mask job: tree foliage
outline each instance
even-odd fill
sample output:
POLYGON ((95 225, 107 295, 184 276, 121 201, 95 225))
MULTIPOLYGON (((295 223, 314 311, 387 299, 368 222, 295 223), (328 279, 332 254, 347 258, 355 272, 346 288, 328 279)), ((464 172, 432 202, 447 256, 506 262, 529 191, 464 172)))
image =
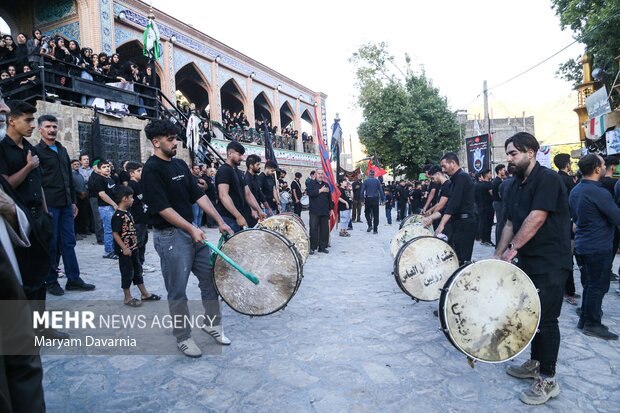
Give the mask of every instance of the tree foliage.
MULTIPOLYGON (((609 91, 618 71, 618 65, 615 61, 616 57, 620 55, 620 0, 552 0, 552 6, 560 20, 560 25, 562 29, 570 28, 575 34, 575 38, 586 45, 587 52, 593 57, 593 67, 599 67, 605 69, 608 74, 605 79, 609 91)), ((582 83, 582 67, 579 57, 568 60, 560 66, 557 73, 560 77, 576 84, 582 83)))
POLYGON ((349 58, 356 69, 358 95, 357 104, 362 109, 364 119, 358 128, 358 135, 369 155, 378 157, 381 163, 396 168, 395 175, 403 173, 411 177, 415 176, 420 172, 423 165, 430 162, 437 162, 444 152, 458 150, 460 143, 459 130, 454 114, 449 110, 446 98, 441 96, 438 90, 427 77, 423 69, 416 73, 410 67, 411 59, 406 54, 405 59, 406 66, 404 70, 397 64, 394 57, 390 54, 386 43, 370 43, 363 46, 349 58))

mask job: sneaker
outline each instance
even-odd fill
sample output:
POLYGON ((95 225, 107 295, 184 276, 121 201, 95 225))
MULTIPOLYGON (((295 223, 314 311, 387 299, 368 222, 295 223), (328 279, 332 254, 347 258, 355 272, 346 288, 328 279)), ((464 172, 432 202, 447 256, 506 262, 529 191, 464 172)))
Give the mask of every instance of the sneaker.
POLYGON ((608 330, 602 325, 598 325, 596 326, 584 326, 582 333, 588 336, 596 337, 605 340, 618 340, 619 336, 616 334, 608 330))
POLYGON ((522 393, 520 399, 524 403, 530 405, 538 405, 546 403, 550 399, 559 395, 560 391, 559 385, 555 379, 556 378, 537 378, 531 388, 522 393))
POLYGON ((196 344, 194 340, 190 336, 190 338, 177 343, 177 348, 186 356, 194 358, 198 358, 202 356, 202 353, 200 349, 196 344))
POLYGON ((373 230, 373 234, 378 234, 378 231, 377 230, 373 230))
POLYGON ((539 378, 539 368, 540 364, 538 361, 530 359, 524 363, 520 366, 509 366, 506 371, 508 375, 518 378, 522 379, 526 379, 530 378, 537 379, 539 378))
POLYGON ((143 272, 148 273, 152 273, 156 271, 155 267, 146 264, 141 268, 143 268, 143 272))
POLYGON ((321 253, 326 253, 326 254, 330 252, 326 249, 319 249, 318 252, 321 253))
MULTIPOLYGON (((577 328, 581 330, 584 328, 585 324, 585 320, 581 318, 580 319, 577 324, 577 328)), ((608 330, 608 327, 606 325, 602 324, 601 325, 604 329, 608 330)))
POLYGON ((107 253, 109 254, 104 254, 102 257, 102 258, 107 259, 114 259, 115 254, 113 253, 107 253))
POLYGON ((315 254, 315 250, 311 249, 310 248, 309 255, 314 255, 315 254))
POLYGON ((368 233, 371 232, 372 228, 370 227, 368 227, 367 230, 368 233))
POLYGON ((66 290, 73 290, 90 291, 96 289, 95 285, 86 283, 80 278, 76 279, 78 280, 67 280, 65 287, 66 290))
POLYGON ((219 326, 214 326, 211 328, 206 327, 206 326, 201 329, 212 337, 213 337, 215 341, 219 344, 224 345, 230 345, 231 341, 225 336, 222 325, 217 325, 219 326))
POLYGON ((47 292, 53 295, 57 296, 61 296, 65 294, 65 292, 61 286, 60 287, 59 283, 55 282, 55 283, 47 285, 46 288, 47 288, 47 292))
POLYGON ((612 272, 610 275, 610 281, 620 281, 620 279, 619 275, 612 272))
POLYGON ((64 271, 64 270, 59 267, 58 267, 56 271, 58 275, 58 278, 64 278, 66 275, 64 271))
POLYGON ((614 291, 616 291, 616 293, 620 295, 620 288, 618 288, 614 291))

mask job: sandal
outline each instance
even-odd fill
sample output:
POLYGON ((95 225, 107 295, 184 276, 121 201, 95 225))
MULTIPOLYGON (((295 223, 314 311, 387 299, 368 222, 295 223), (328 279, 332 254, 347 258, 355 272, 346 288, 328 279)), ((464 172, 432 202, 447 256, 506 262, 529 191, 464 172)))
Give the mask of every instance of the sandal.
POLYGON ((138 307, 142 305, 142 301, 139 300, 135 298, 133 298, 129 301, 124 303, 126 305, 132 307, 138 307))
POLYGON ((142 301, 158 301, 162 298, 161 297, 155 294, 151 293, 149 297, 145 298, 142 298, 142 301))
POLYGON ((572 305, 578 305, 578 303, 574 296, 566 296, 565 298, 566 302, 567 302, 572 305))

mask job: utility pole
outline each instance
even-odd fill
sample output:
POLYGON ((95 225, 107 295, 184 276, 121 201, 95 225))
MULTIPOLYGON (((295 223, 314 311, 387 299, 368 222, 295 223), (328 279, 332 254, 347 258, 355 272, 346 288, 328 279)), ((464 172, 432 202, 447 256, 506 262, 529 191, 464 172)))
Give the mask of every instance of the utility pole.
POLYGON ((493 168, 493 163, 494 143, 491 137, 491 120, 489 115, 488 100, 488 91, 487 82, 485 79, 483 82, 484 113, 484 116, 486 131, 488 135, 489 143, 488 148, 489 164, 492 170, 493 168))

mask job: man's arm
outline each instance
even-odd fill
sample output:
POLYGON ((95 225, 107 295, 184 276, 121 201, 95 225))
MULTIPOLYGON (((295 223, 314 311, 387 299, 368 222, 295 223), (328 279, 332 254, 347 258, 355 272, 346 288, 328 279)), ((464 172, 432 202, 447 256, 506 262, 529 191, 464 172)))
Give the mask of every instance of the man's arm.
MULTIPOLYGON (((547 211, 539 210, 532 210, 527 216, 518 232, 512 239, 513 249, 509 250, 513 253, 503 255, 503 259, 509 261, 516 256, 518 250, 530 241, 547 219, 549 213, 547 211)), ((502 234, 502 242, 504 235, 504 231, 502 234)), ((511 225, 511 231, 512 229, 512 223, 511 225)), ((504 249, 508 246, 506 245, 504 249)))
POLYGON ((245 189, 245 197, 246 201, 250 207, 254 210, 259 213, 263 213, 263 212, 258 203, 258 202, 252 193, 249 187, 246 184, 245 189))
POLYGON ((425 211, 429 206, 431 202, 434 198, 436 192, 436 188, 433 187, 433 188, 430 192, 427 198, 427 200, 422 210, 423 211, 425 211))
POLYGON ((118 207, 118 205, 107 195, 105 191, 100 191, 99 193, 98 191, 98 196, 105 202, 111 206, 116 210, 118 207))
POLYGON ((513 225, 511 220, 507 220, 502 230, 499 242, 497 244, 495 252, 494 257, 501 260, 502 255, 506 250, 510 242, 513 238, 514 234, 513 233, 513 225))

